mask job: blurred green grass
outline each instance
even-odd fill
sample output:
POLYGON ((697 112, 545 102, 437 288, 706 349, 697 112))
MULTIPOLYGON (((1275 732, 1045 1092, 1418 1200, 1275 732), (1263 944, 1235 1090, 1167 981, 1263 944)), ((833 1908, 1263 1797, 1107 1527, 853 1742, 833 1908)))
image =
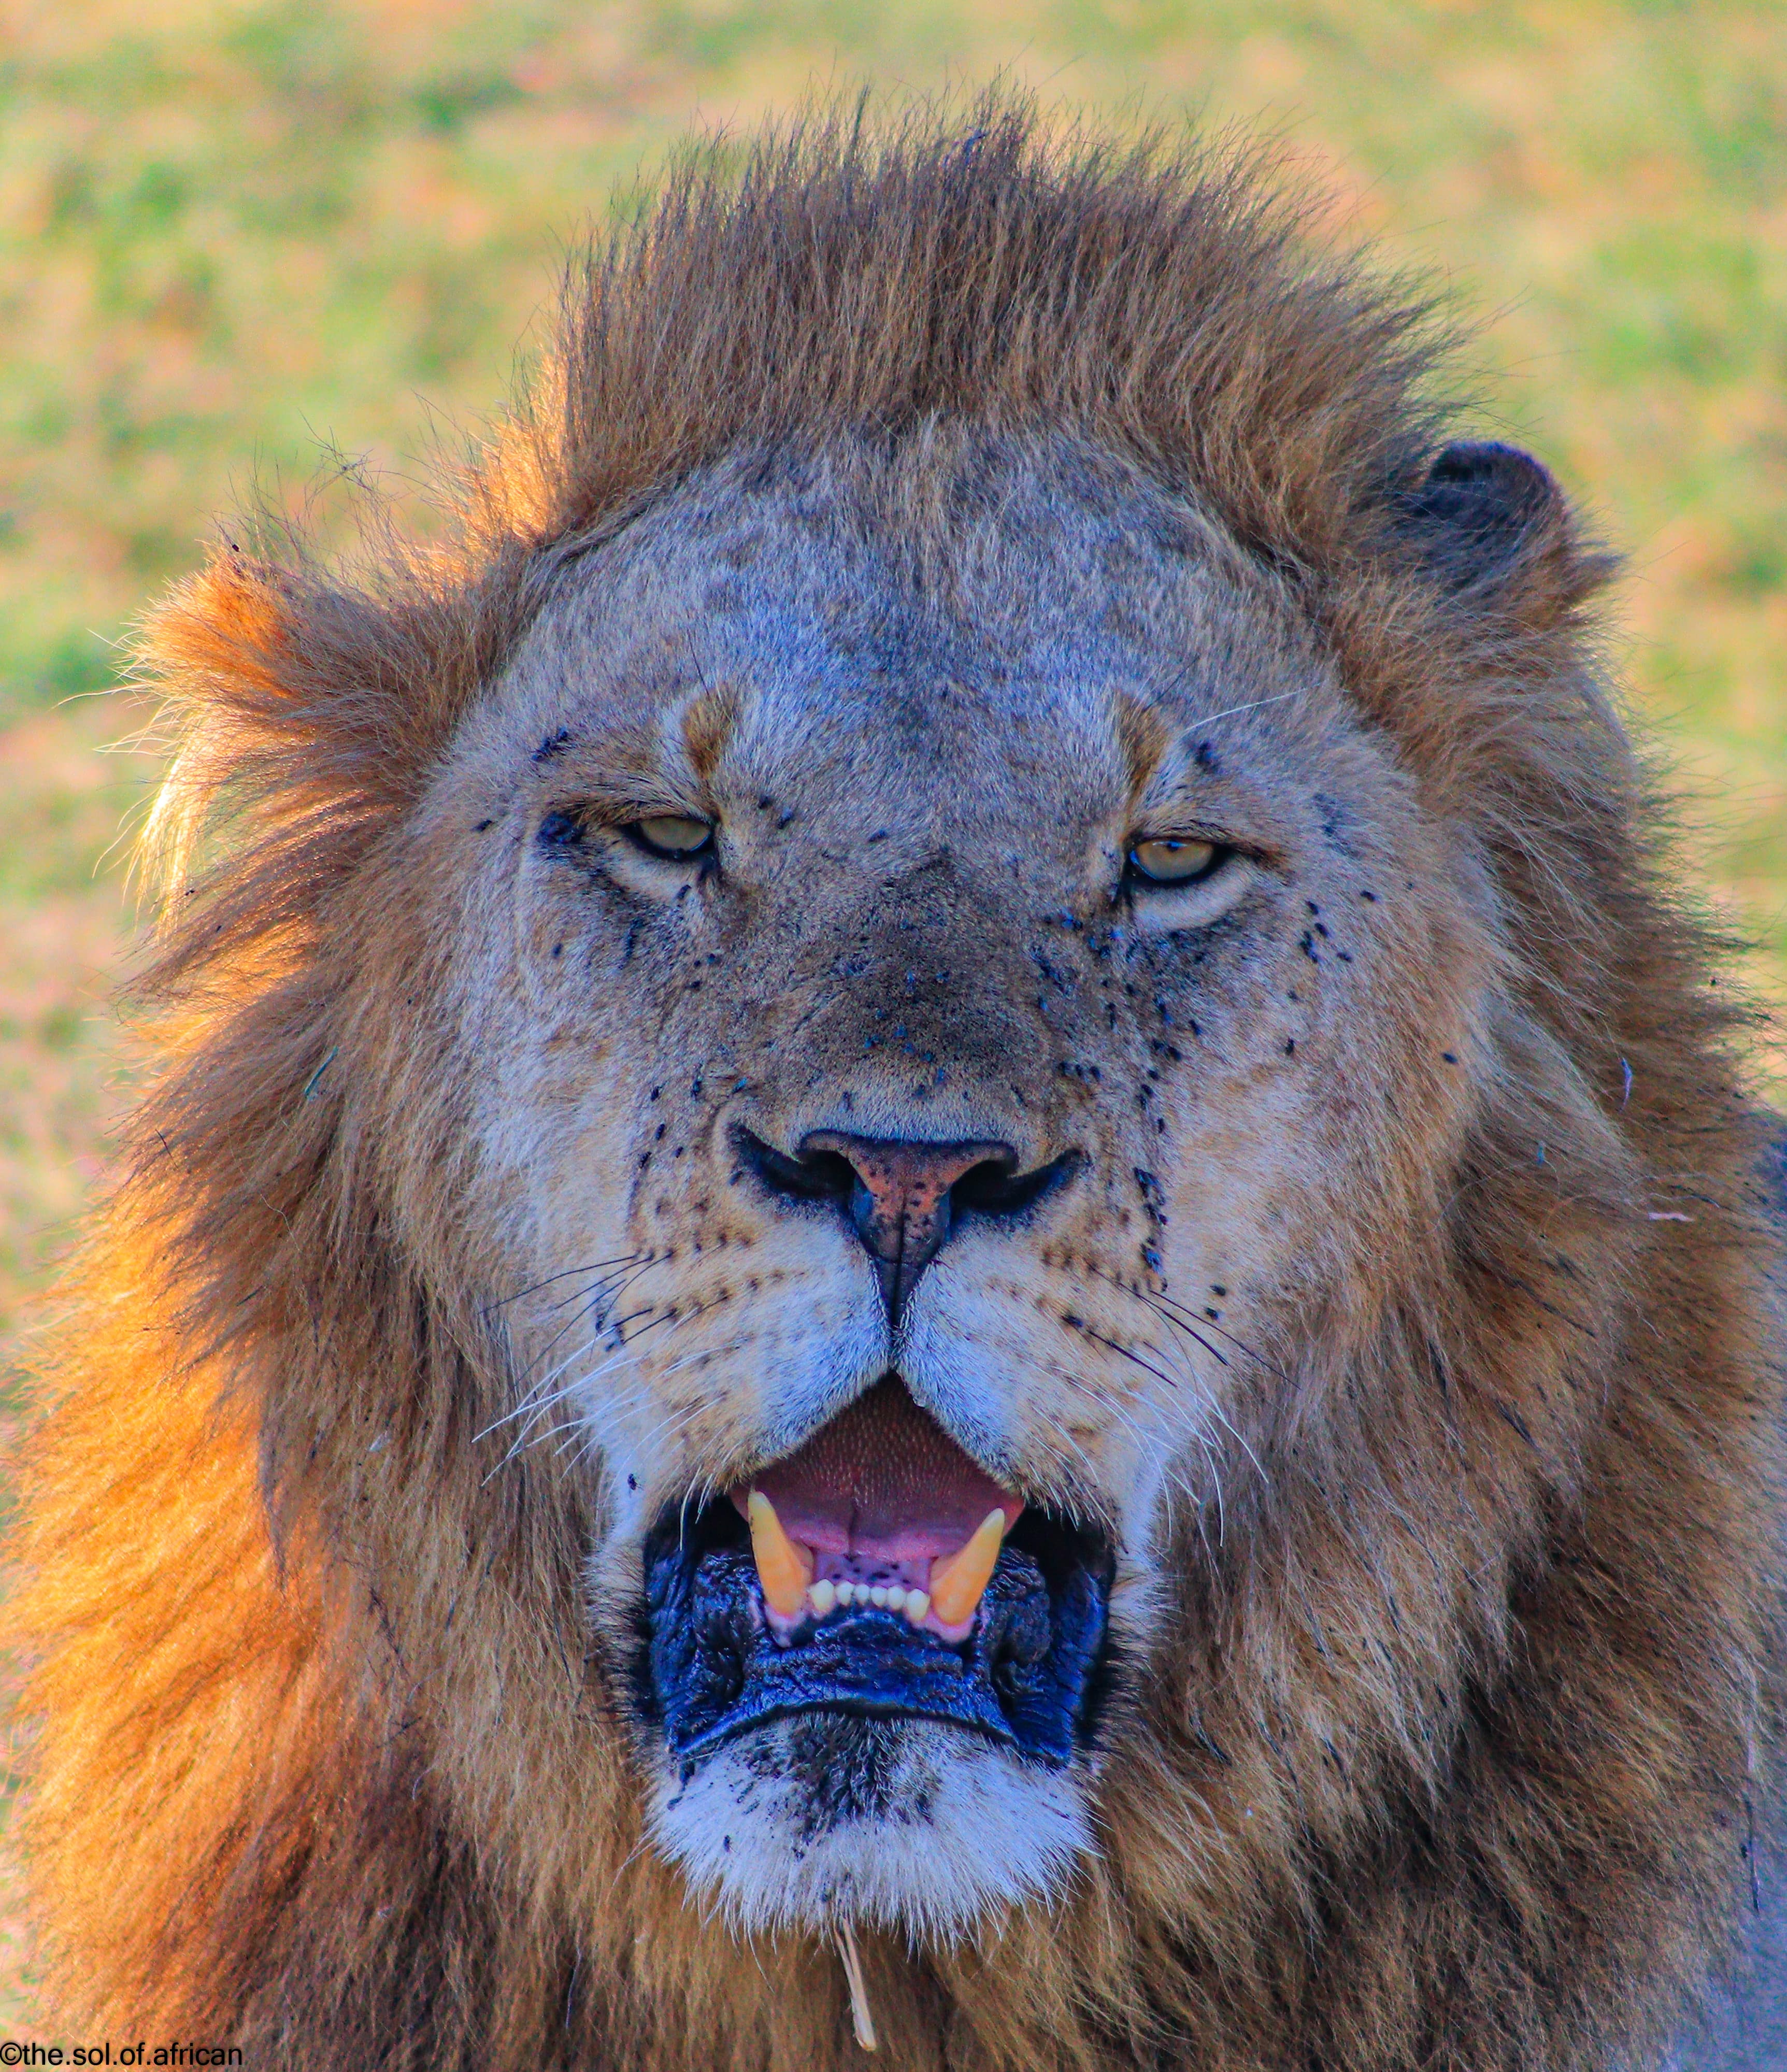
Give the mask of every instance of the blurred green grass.
MULTIPOLYGON (((561 253, 692 118, 742 125, 817 84, 929 89, 1007 68, 1050 103, 1268 129, 1329 200, 1335 228, 1380 239, 1391 262, 1429 269, 1485 324, 1475 351, 1484 423, 1539 450, 1629 560, 1614 635, 1638 713, 1679 775, 1696 825, 1690 853, 1722 912, 1756 944, 1750 970, 1765 997, 1787 1000, 1787 24, 1779 4, 1370 0, 646 0, 573 6, 559 0, 0 0, 0 1348, 105 1166, 105 1128, 129 1073, 105 1004, 133 938, 117 836, 154 776, 153 753, 98 754, 146 718, 130 701, 109 698, 121 632, 158 587, 196 559, 212 520, 255 485, 339 537, 352 500, 316 478, 369 471, 425 526, 415 456, 495 407, 552 290, 561 253)), ((1782 1086, 1787 1058, 1777 1039, 1762 1063, 1782 1086)))

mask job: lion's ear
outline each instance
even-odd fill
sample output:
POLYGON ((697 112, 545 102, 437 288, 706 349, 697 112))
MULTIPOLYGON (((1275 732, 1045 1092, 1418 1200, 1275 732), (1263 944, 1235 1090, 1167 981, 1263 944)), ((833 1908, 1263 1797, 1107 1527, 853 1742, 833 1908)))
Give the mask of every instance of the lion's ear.
POLYGON ((1446 446, 1432 461, 1423 480, 1401 501, 1397 528, 1448 591, 1512 607, 1522 617, 1547 619, 1596 590, 1611 571, 1611 557, 1582 547, 1566 497, 1555 478, 1535 458, 1517 448, 1497 442, 1458 442, 1446 446))

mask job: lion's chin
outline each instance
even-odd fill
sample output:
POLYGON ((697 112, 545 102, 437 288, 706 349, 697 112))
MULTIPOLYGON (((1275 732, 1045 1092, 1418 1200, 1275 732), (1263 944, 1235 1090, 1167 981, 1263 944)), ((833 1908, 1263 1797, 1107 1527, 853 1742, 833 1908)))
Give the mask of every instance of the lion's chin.
POLYGON ((1058 1893, 1090 1843, 1091 1827, 1073 1771, 1047 1771, 980 1737, 930 1720, 878 1720, 824 1711, 780 1720, 737 1739, 684 1781, 666 1776, 655 1791, 650 1818, 655 1842, 728 1925, 740 1934, 828 1928, 843 1922, 897 1930, 918 1944, 954 1941, 1011 1905, 1058 1893))

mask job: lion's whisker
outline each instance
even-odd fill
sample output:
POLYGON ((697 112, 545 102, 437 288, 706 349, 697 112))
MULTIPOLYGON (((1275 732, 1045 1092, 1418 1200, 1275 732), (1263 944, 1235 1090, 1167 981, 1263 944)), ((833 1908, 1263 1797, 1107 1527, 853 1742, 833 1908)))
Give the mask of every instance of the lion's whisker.
MULTIPOLYGON (((1288 1383, 1292 1379, 1289 1374, 1230 1330, 1202 1315, 1197 1320, 1197 1330, 1208 1330, 1220 1337, 1276 1378, 1288 1383)), ((1140 1299, 1161 1313, 1172 1309, 1189 1318, 1190 1313, 1187 1306, 1164 1293, 1140 1291, 1140 1299)))
MULTIPOLYGON (((1087 1330, 1087 1335, 1140 1367, 1172 1389, 1177 1390, 1179 1385, 1177 1379, 1141 1357, 1132 1347, 1095 1331, 1087 1330)), ((1159 1349, 1151 1346, 1150 1350, 1158 1352, 1159 1349)))
MULTIPOLYGON (((649 1260, 621 1278, 615 1286, 601 1283, 594 1292, 575 1298, 574 1311, 516 1377, 517 1381, 524 1379, 530 1368, 548 1357, 561 1339, 575 1327, 581 1318, 596 1313, 605 1304, 611 1304, 626 1288, 630 1287, 655 1261, 649 1260)), ((622 1326, 608 1326, 611 1330, 622 1326)))
MULTIPOLYGON (((1263 1486, 1271 1487, 1271 1479, 1248 1441, 1226 1414, 1215 1391, 1205 1392, 1204 1399, 1211 1416, 1229 1433, 1246 1454, 1263 1486)), ((1156 1309, 1163 1321, 1173 1325, 1178 1321, 1156 1309)), ((1158 1352, 1164 1359, 1167 1356, 1164 1350, 1151 1343, 1150 1350, 1158 1352)), ((1205 1342, 1196 1331, 1189 1333, 1202 1345, 1205 1342)), ((1242 1351, 1249 1351, 1248 1348, 1241 1346, 1242 1351)), ((1223 1359, 1222 1363, 1226 1367, 1230 1363, 1223 1359)), ((1250 1353, 1249 1357, 1259 1357, 1250 1353)))
MULTIPOLYGON (((699 1415, 705 1404, 696 1404, 660 1420, 646 1433, 641 1442, 640 1451, 645 1452, 682 1430, 699 1415)), ((575 1443, 578 1448, 588 1445, 594 1438, 594 1433, 578 1433, 575 1443)))
POLYGON ((581 1348, 573 1348, 535 1383, 513 1407, 493 1420, 474 1436, 474 1444, 516 1419, 526 1416, 532 1408, 544 1407, 560 1398, 561 1395, 542 1397, 560 1376, 564 1375, 578 1357, 581 1348))
MULTIPOLYGON (((681 1321, 664 1310, 633 1334, 633 1337, 591 1369, 577 1376, 544 1402, 532 1401, 537 1391, 530 1392, 530 1400, 486 1429, 493 1430, 528 1410, 531 1402, 532 1413, 505 1455, 484 1478, 486 1482, 524 1451, 548 1436, 543 1433, 530 1439, 533 1427, 554 1404, 581 1391, 632 1352, 635 1341, 655 1322, 681 1321)), ((576 1356, 573 1353, 544 1379, 546 1385, 565 1371, 576 1356)))
POLYGON ((546 1306, 548 1314, 581 1305, 589 1307, 611 1299, 622 1289, 631 1285, 651 1268, 661 1261, 659 1255, 647 1256, 634 1265, 605 1276, 594 1287, 574 1295, 561 1297, 546 1306))
MULTIPOLYGON (((747 1341, 741 1338, 719 1347, 705 1346, 696 1349, 671 1363, 654 1377, 653 1387, 678 1371, 702 1359, 723 1358, 740 1350, 747 1341)), ((675 1420, 667 1420, 649 1430, 641 1442, 642 1450, 683 1429, 707 1405, 698 1402, 675 1420)), ((578 1432, 565 1442, 566 1448, 592 1459, 599 1449, 598 1437, 593 1428, 578 1432)), ((648 1395, 650 1388, 641 1388, 602 1407, 609 1420, 624 1416, 648 1395)), ((691 1484, 692 1490, 699 1490, 702 1505, 714 1491, 713 1479, 709 1474, 691 1484)), ((583 1380, 594 1380, 603 1370, 598 1368, 583 1380)))
POLYGON ((1217 720, 1240 715, 1286 701, 1297 695, 1296 692, 1288 692, 1206 715, 1187 723, 1189 727, 1204 726, 1217 720))
MULTIPOLYGON (((577 1384, 573 1383, 542 1398, 536 1391, 530 1392, 529 1396, 514 1408, 495 1419, 474 1435, 474 1444, 478 1443, 509 1423, 525 1416, 530 1424, 573 1391, 577 1384)), ((575 1355, 571 1355, 553 1371, 552 1374, 544 1379, 541 1387, 546 1387, 566 1371, 575 1355)))
POLYGON ((1212 1398, 1210 1407, 1217 1420, 1228 1431, 1247 1456, 1263 1486, 1270 1489, 1271 1478, 1248 1441, 1222 1409, 1219 1403, 1212 1398))
POLYGON ((656 1256, 636 1252, 609 1260, 564 1268, 547 1276, 508 1297, 498 1299, 483 1306, 479 1314, 487 1318, 561 1281, 613 1268, 624 1269, 642 1260, 656 1256))
POLYGON ((1144 1297, 1144 1301, 1165 1322, 1191 1338, 1222 1367, 1227 1368, 1232 1364, 1226 1356, 1203 1335, 1201 1330, 1185 1319, 1159 1308, 1150 1298, 1144 1297))
MULTIPOLYGON (((1206 1495, 1194 1486, 1177 1465, 1168 1467, 1162 1478, 1165 1489, 1182 1497, 1192 1508, 1200 1539, 1214 1564, 1215 1558, 1202 1522, 1206 1495)), ((1215 1498, 1218 1518, 1218 1547, 1223 1544, 1226 1530, 1226 1512, 1221 1474, 1221 1456, 1214 1451, 1204 1432, 1193 1424, 1189 1433, 1209 1466, 1211 1490, 1215 1498)), ((1149 1437, 1120 1405, 1103 1398, 1103 1407, 1127 1425, 1140 1447, 1146 1450, 1149 1437)), ((1095 1473, 1093 1463, 1075 1441, 1075 1449, 1091 1473, 1095 1473)))
MULTIPOLYGON (((526 1412, 579 1355, 579 1349, 574 1348, 528 1389, 514 1408, 499 1416, 474 1437, 477 1441, 526 1412)), ((529 1363, 530 1367, 545 1357, 574 1326, 577 1320, 575 1317, 568 1319, 529 1363)), ((518 1382, 524 1378, 528 1369, 524 1368, 515 1377, 518 1382)))

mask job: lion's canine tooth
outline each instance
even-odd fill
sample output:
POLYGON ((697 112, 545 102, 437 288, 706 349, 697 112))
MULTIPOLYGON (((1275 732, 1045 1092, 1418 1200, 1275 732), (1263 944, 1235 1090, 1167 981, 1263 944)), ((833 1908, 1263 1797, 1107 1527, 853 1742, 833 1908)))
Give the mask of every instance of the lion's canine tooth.
POLYGON ((813 1610, 822 1618, 828 1614, 836 1602, 836 1590, 829 1579, 823 1579, 811 1585, 809 1594, 813 1610))
POLYGON ((934 1565, 930 1580, 930 1604, 944 1625, 959 1625, 972 1615, 982 1597, 996 1564, 1006 1527, 1004 1510, 996 1509, 988 1514, 966 1545, 954 1556, 934 1565))
POLYGON ((787 1620, 799 1616, 803 1608, 812 1570, 812 1558, 788 1537, 770 1499, 759 1490, 753 1490, 747 1500, 747 1514, 754 1555, 766 1604, 779 1617, 787 1620))
POLYGON ((906 1616, 914 1625, 921 1624, 930 1610, 931 1600, 923 1589, 913 1589, 907 1593, 904 1607, 906 1616))

